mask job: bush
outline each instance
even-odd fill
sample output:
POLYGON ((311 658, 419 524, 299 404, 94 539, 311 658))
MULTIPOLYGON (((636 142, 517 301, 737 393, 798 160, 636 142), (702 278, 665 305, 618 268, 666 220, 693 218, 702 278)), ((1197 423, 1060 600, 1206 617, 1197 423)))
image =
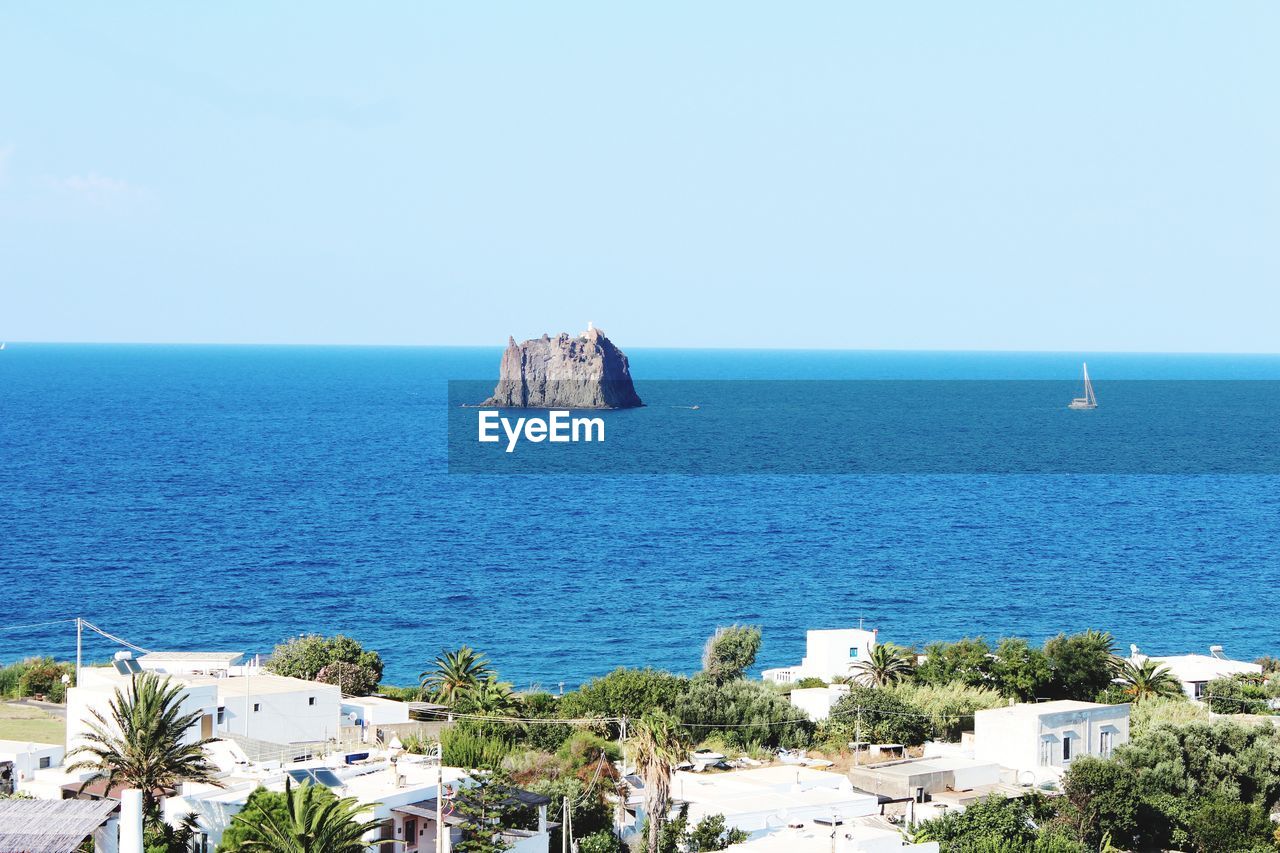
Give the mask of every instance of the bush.
POLYGON ((35 696, 42 696, 51 702, 65 702, 66 685, 62 683, 62 677, 66 675, 74 677, 74 664, 57 661, 51 657, 31 657, 0 668, 0 695, 9 698, 19 698, 35 696))
POLYGON ((718 684, 699 676, 693 679, 677 703, 674 716, 681 720, 695 742, 719 734, 731 745, 744 749, 757 744, 770 746, 805 747, 811 743, 814 725, 781 694, 762 682, 741 680, 718 684))
POLYGON ((1060 634, 1044 643, 1043 651, 1053 673, 1047 689, 1048 698, 1091 701, 1111 684, 1113 676, 1114 638, 1107 632, 1091 631, 1072 635, 1060 634))
POLYGON ((557 758, 563 763, 567 771, 574 773, 586 767, 592 767, 600 762, 602 755, 606 762, 615 761, 622 757, 617 743, 605 740, 592 732, 579 730, 575 732, 561 744, 556 753, 557 758))
POLYGON ((991 672, 992 663, 990 646, 982 637, 964 639, 955 643, 937 642, 927 645, 924 650, 925 660, 916 668, 914 680, 919 683, 941 685, 957 682, 976 687, 991 686, 993 679, 991 672))
POLYGON ((917 708, 928 717, 934 739, 955 742, 960 740, 961 733, 966 730, 972 730, 975 711, 1004 706, 1008 700, 995 690, 953 683, 946 685, 931 685, 899 684, 887 689, 906 703, 917 708))
MULTIPOLYGON (((263 842, 267 841, 255 829, 267 821, 269 817, 274 817, 279 825, 287 825, 288 807, 286 796, 283 792, 270 791, 264 787, 258 787, 249 796, 244 806, 239 813, 241 820, 233 821, 223 834, 217 849, 218 853, 230 853, 241 850, 246 842, 263 842)), ((322 799, 335 799, 334 794, 327 788, 317 788, 314 795, 322 799)))
POLYGON ((826 741, 839 741, 842 745, 855 739, 860 721, 862 741, 872 743, 895 743, 907 746, 919 746, 933 733, 933 727, 924 709, 891 690, 853 686, 847 694, 832 708, 831 715, 818 729, 818 739, 826 741))
POLYGON ((291 638, 276 646, 265 666, 267 671, 279 675, 313 680, 326 665, 337 662, 342 662, 366 667, 374 673, 373 684, 382 678, 383 662, 378 652, 364 650, 359 642, 344 635, 329 637, 313 634, 291 638))
POLYGON ((1180 726, 1195 722, 1208 722, 1210 713, 1203 705, 1189 701, 1184 695, 1170 697, 1150 697, 1130 706, 1130 735, 1131 740, 1160 725, 1180 726))
POLYGON ((1037 837, 1030 803, 1024 799, 1008 799, 998 794, 993 794, 967 806, 962 812, 950 812, 940 817, 921 823, 914 835, 915 842, 940 842, 943 851, 1016 851, 1022 853, 1030 849, 1037 837), (994 846, 1002 843, 1010 846, 994 846))
POLYGON ((721 684, 742 678, 746 672, 754 663, 761 644, 761 631, 759 627, 735 625, 719 628, 707 642, 703 653, 703 674, 714 683, 721 684))
POLYGON ((442 730, 441 737, 444 765, 469 769, 496 769, 501 766, 503 759, 515 749, 511 739, 467 720, 442 730))
MULTIPOLYGON (((631 669, 620 667, 607 675, 590 681, 560 699, 558 705, 561 716, 566 718, 615 717, 639 718, 645 714, 657 710, 671 712, 689 687, 688 679, 666 672, 649 668, 631 669)), ((614 738, 618 734, 616 726, 609 726, 609 736, 614 738)))
MULTIPOLYGON (((578 840, 578 853, 623 853, 623 845, 611 830, 601 830, 578 840)), ((550 849, 558 849, 553 842, 550 849)))
POLYGON ((828 686, 827 682, 820 678, 809 676, 801 679, 791 685, 792 689, 798 689, 819 688, 828 686))
POLYGON ((1209 681, 1205 689, 1205 699, 1212 713, 1225 715, 1240 714, 1270 714, 1267 693, 1263 686, 1255 682, 1236 677, 1229 677, 1209 681))
POLYGON ((377 687, 378 676, 371 668, 359 664, 337 661, 326 665, 319 670, 315 680, 340 687, 342 693, 357 696, 366 696, 374 692, 377 687))

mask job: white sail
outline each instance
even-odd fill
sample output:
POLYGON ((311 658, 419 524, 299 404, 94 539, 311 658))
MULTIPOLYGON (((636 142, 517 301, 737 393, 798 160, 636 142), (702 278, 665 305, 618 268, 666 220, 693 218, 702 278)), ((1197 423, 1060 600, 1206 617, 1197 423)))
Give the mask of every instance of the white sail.
POLYGON ((1084 396, 1073 399, 1069 405, 1070 409, 1092 409, 1097 408, 1097 403, 1090 378, 1087 369, 1087 363, 1083 363, 1084 396))

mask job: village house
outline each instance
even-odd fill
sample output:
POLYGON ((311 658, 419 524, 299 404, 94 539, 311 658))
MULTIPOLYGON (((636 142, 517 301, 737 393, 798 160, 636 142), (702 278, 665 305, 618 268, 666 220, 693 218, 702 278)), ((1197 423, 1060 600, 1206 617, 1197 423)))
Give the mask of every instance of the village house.
POLYGON ((1075 759, 1085 755, 1108 758, 1114 749, 1129 740, 1129 704, 1109 705, 1082 701, 1061 700, 1039 703, 1021 703, 1005 707, 976 711, 972 755, 977 761, 995 763, 1009 771, 1015 784, 1038 784, 1057 781, 1075 759))
POLYGON ((806 634, 806 653, 799 666, 764 669, 761 677, 766 681, 781 684, 793 684, 805 678, 816 678, 829 682, 838 677, 848 677, 855 674, 857 664, 869 658, 871 651, 876 646, 876 632, 860 629, 837 629, 833 630, 809 630, 806 634))
POLYGON ((1210 655, 1194 654, 1160 657, 1149 657, 1140 653, 1137 645, 1131 645, 1129 661, 1135 665, 1139 665, 1148 660, 1168 669, 1181 686, 1187 698, 1198 701, 1203 698, 1208 683, 1217 679, 1240 675, 1262 676, 1263 670, 1260 664, 1225 658, 1223 647, 1219 645, 1209 646, 1210 655))

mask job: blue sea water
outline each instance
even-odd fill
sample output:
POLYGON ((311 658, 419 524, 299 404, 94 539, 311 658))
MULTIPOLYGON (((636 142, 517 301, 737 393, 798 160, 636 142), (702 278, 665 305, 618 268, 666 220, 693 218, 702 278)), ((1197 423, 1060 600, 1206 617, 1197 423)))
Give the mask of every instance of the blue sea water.
MULTIPOLYGON (((1037 641, 1063 630, 1104 628, 1154 654, 1202 651, 1215 642, 1240 658, 1280 652, 1280 478, 1271 473, 1171 474, 850 473, 471 475, 448 470, 448 381, 494 378, 500 350, 492 348, 85 346, 28 344, 0 351, 0 567, 6 591, 0 624, 0 662, 29 654, 74 655, 72 626, 10 627, 79 615, 145 648, 268 651, 276 641, 299 632, 347 632, 384 654, 389 682, 409 683, 441 647, 478 646, 517 685, 570 686, 622 664, 695 670, 704 638, 718 625, 744 621, 764 627, 763 666, 798 662, 807 628, 866 624, 897 643, 1015 634, 1037 641)), ((632 371, 641 383, 671 380, 1054 380, 1075 393, 1080 354, 631 350, 632 371)), ((1108 384, 1134 380, 1280 380, 1280 357, 1087 354, 1104 408, 1108 384)), ((1275 424, 1271 384, 1218 382, 1225 405, 1238 386, 1264 390, 1247 402, 1247 420, 1275 424)), ((756 422, 748 405, 731 425, 750 434, 756 422)), ((104 660, 115 647, 93 638, 86 655, 104 660)), ((1274 436, 1256 435, 1260 451, 1274 452, 1274 436)))

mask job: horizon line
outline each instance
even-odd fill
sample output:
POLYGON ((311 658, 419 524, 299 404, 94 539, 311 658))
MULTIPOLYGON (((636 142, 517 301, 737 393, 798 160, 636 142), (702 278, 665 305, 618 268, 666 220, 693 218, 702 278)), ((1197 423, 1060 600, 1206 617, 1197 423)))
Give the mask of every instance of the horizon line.
MULTIPOLYGON (((1189 356, 1280 356, 1280 351, 1239 350, 1045 349, 1014 349, 925 347, 921 348, 895 347, 798 347, 776 346, 672 346, 629 345, 629 350, 754 352, 897 353, 1033 354, 1040 355, 1166 355, 1189 356)), ((95 341, 73 340, 22 340, 0 339, 5 345, 62 346, 196 347, 294 348, 340 348, 453 349, 506 349, 504 344, 364 343, 182 341, 95 341)))

